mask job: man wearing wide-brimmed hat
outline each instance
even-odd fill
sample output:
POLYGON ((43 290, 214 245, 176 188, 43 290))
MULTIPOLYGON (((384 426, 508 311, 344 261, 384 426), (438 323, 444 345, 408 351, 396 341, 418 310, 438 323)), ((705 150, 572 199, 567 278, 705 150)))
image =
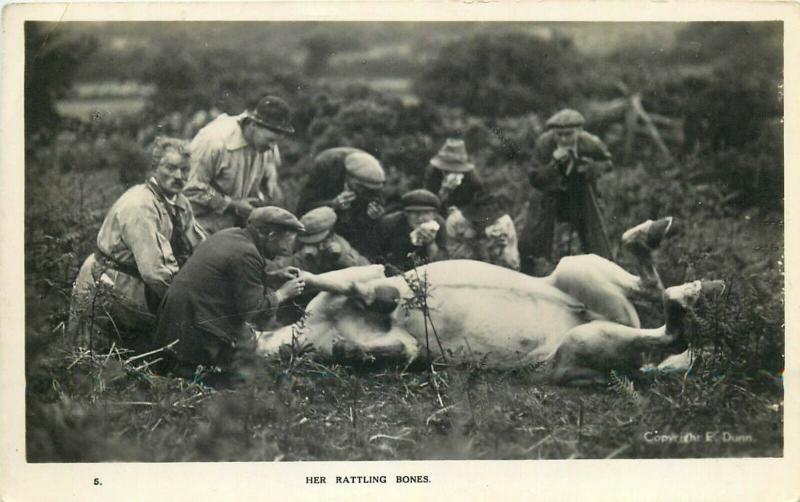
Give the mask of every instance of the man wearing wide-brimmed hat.
POLYGON ((384 193, 385 173, 379 161, 371 155, 359 149, 347 147, 338 147, 322 151, 315 157, 312 169, 300 194, 297 212, 304 214, 317 207, 326 206, 333 208, 338 216, 333 230, 345 239, 361 254, 372 260, 378 253, 376 234, 378 220, 384 213, 384 193))
POLYGON ((449 259, 470 259, 483 261, 515 270, 520 269, 520 260, 514 223, 499 197, 488 193, 484 193, 479 195, 468 204, 451 212, 446 221, 446 240, 449 259))
POLYGON ((261 99, 253 110, 248 110, 237 116, 222 114, 198 132, 191 144, 191 157, 192 167, 185 193, 191 202, 198 220, 209 233, 234 226, 241 226, 255 207, 282 203, 282 195, 278 182, 278 169, 280 158, 277 142, 284 135, 293 133, 290 109, 287 103, 279 97, 268 96, 261 99))
POLYGON ((430 165, 426 168, 424 185, 429 191, 437 195, 440 199, 442 214, 447 214, 448 207, 460 207, 470 202, 478 192, 483 191, 483 184, 473 162, 469 158, 463 139, 448 138, 437 154, 430 161, 430 165))
POLYGON ((436 195, 425 189, 415 189, 404 194, 401 198, 402 210, 387 214, 381 220, 379 226, 379 241, 381 249, 380 262, 392 265, 404 271, 414 267, 418 263, 442 260, 447 258, 444 226, 445 222, 439 214, 440 200, 436 195))
POLYGON ((583 130, 585 121, 583 116, 575 110, 565 109, 552 116, 546 123, 548 130, 538 138, 534 153, 533 166, 529 174, 529 181, 536 190, 530 202, 527 226, 521 238, 523 271, 540 275, 548 272, 548 262, 552 261, 554 227, 556 219, 570 223, 570 232, 577 229, 584 252, 596 254, 611 259, 612 252, 597 198, 595 179, 612 168, 611 155, 600 139, 583 130))
POLYGON ((196 365, 217 366, 223 369, 233 369, 238 354, 254 349, 247 323, 267 319, 273 315, 279 304, 302 293, 305 286, 298 269, 290 267, 264 274, 271 261, 291 253, 297 234, 305 230, 302 223, 288 211, 272 206, 254 209, 250 214, 245 228, 229 228, 216 233, 199 246, 172 282, 159 309, 156 345, 162 347, 179 340, 169 353, 171 369, 191 374, 196 365))

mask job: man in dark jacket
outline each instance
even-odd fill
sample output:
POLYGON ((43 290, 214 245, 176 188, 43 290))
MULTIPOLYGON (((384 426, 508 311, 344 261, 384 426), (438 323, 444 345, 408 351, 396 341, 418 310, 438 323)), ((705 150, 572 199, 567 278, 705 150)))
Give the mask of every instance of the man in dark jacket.
POLYGON ((521 237, 522 271, 540 275, 548 270, 536 270, 552 260, 554 226, 556 220, 569 222, 571 229, 577 230, 584 252, 596 254, 611 259, 612 253, 604 222, 598 205, 595 179, 612 168, 611 155, 602 140, 582 130, 585 120, 578 111, 566 109, 559 112, 547 121, 548 130, 538 138, 534 153, 533 167, 529 173, 529 180, 532 186, 537 189, 530 201, 527 226, 521 237))
POLYGON ((266 274, 267 260, 290 253, 297 233, 303 230, 302 224, 288 211, 275 207, 266 207, 252 210, 245 228, 229 228, 216 233, 199 246, 172 282, 160 307, 156 338, 157 346, 165 346, 178 339, 172 350, 174 369, 191 372, 196 365, 217 366, 225 370, 233 370, 238 354, 254 350, 254 345, 248 334, 247 322, 270 317, 279 303, 302 293, 304 286, 297 269, 290 268, 266 274))
POLYGON ((379 251, 376 242, 376 229, 378 220, 384 213, 383 191, 385 179, 385 173, 379 162, 371 155, 358 149, 346 147, 339 147, 326 150, 317 155, 307 181, 300 194, 297 213, 304 214, 317 207, 328 206, 334 209, 338 215, 334 231, 349 242, 358 252, 369 259, 373 259, 379 251))
POLYGON ((441 203, 440 213, 446 216, 450 207, 462 207, 468 204, 480 193, 484 190, 483 183, 473 163, 469 159, 464 141, 459 139, 448 138, 440 150, 431 160, 425 172, 424 186, 431 192, 437 195, 441 203))
POLYGON ((408 192, 401 197, 402 210, 385 215, 380 221, 378 234, 381 253, 380 262, 392 265, 403 271, 413 268, 417 262, 431 262, 447 258, 445 238, 445 222, 439 214, 440 202, 437 196, 425 189, 416 189, 408 192))

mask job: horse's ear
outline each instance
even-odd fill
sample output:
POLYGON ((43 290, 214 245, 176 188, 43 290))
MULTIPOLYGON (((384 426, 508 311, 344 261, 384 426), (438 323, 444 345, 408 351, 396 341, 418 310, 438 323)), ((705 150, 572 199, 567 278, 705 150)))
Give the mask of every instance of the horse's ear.
POLYGON ((365 306, 371 305, 375 299, 375 289, 364 282, 356 281, 352 283, 348 292, 348 296, 354 297, 362 300, 365 306))
POLYGON ((403 274, 404 272, 402 270, 395 266, 391 264, 385 264, 384 267, 384 275, 388 278, 403 274))

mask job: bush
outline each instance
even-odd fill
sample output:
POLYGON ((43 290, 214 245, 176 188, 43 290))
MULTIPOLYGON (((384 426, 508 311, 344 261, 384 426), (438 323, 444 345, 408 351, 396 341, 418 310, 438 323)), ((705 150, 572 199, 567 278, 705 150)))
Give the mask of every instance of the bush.
POLYGON ((547 40, 534 36, 516 33, 497 35, 478 35, 466 41, 460 41, 444 46, 415 83, 415 87, 418 94, 427 100, 449 106, 459 107, 474 115, 489 117, 501 117, 521 115, 531 112, 553 112, 574 102, 576 98, 576 89, 581 78, 583 58, 567 39, 559 38, 547 40))
POLYGON ((71 86, 79 62, 97 48, 97 42, 93 37, 65 35, 57 31, 48 23, 27 22, 25 26, 25 72, 24 77, 25 95, 25 131, 29 135, 41 129, 52 131, 58 126, 60 118, 55 109, 55 101, 64 95, 71 86))

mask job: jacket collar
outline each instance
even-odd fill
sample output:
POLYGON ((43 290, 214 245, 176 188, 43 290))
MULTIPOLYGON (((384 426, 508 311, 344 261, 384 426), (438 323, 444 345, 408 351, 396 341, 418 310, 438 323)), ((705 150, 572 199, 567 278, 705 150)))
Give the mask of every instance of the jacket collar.
POLYGON ((152 177, 147 180, 146 185, 150 191, 154 193, 158 199, 163 200, 168 206, 185 211, 188 209, 188 200, 183 197, 180 193, 171 198, 167 197, 163 192, 161 188, 154 177, 152 177))
POLYGON ((249 146, 249 145, 244 137, 242 130, 243 121, 247 116, 247 112, 244 112, 232 118, 236 121, 237 126, 232 129, 231 133, 225 140, 225 146, 227 150, 232 151, 238 150, 249 146))

